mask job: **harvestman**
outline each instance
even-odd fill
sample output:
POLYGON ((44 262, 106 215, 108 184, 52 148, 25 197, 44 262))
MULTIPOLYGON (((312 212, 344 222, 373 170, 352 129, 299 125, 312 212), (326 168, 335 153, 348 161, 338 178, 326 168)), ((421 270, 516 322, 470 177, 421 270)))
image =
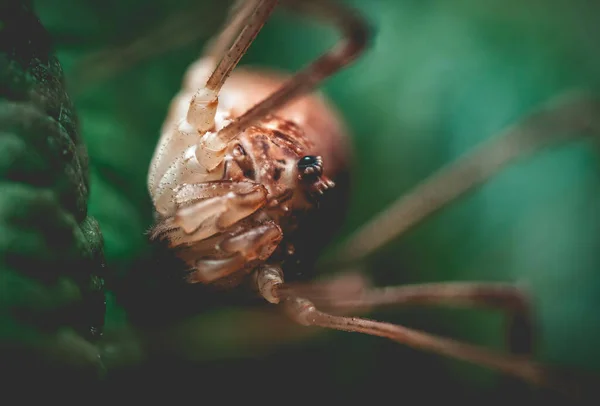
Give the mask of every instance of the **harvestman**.
MULTIPOLYGON (((188 70, 182 91, 174 99, 150 167, 147 184, 158 215, 150 238, 166 240, 190 269, 187 281, 225 288, 253 289, 267 301, 281 306, 298 324, 355 332, 384 337, 417 348, 479 364, 541 386, 564 386, 563 373, 530 360, 533 345, 530 308, 525 294, 511 284, 478 282, 426 284, 363 290, 355 295, 336 295, 326 283, 309 283, 295 276, 312 267, 327 237, 315 239, 304 224, 324 228, 324 220, 335 226, 345 194, 347 161, 344 127, 332 107, 316 93, 309 93, 322 81, 352 63, 367 46, 369 35, 364 19, 353 10, 329 1, 283 1, 288 8, 337 27, 342 38, 334 47, 290 78, 262 70, 234 69, 275 8, 277 0, 238 0, 221 32, 198 62, 188 70), (511 354, 500 354, 475 346, 392 324, 360 318, 334 315, 337 310, 350 311, 377 306, 409 304, 492 307, 505 312, 509 318, 508 346, 511 354)), ((598 101, 584 94, 574 93, 556 99, 430 177, 353 234, 338 252, 337 266, 357 262, 487 180, 514 161, 563 142, 579 140, 600 130, 598 101)))

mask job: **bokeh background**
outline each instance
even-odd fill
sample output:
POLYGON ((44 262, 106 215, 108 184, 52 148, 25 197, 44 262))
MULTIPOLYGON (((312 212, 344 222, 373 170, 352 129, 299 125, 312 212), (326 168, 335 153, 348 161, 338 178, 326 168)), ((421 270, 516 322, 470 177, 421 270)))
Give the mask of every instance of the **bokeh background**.
MULTIPOLYGON (((89 154, 90 189, 88 215, 97 219, 104 239, 104 281, 107 303, 103 338, 60 342, 65 353, 102 375, 101 392, 115 397, 127 393, 141 400, 167 393, 174 402, 193 394, 200 403, 211 394, 226 399, 241 396, 318 400, 321 392, 338 401, 354 399, 413 401, 442 397, 465 401, 490 399, 539 400, 545 395, 481 368, 419 352, 376 338, 338 332, 305 332, 260 309, 208 304, 164 275, 177 274, 159 248, 148 246, 144 233, 152 223, 152 208, 146 190, 146 171, 169 102, 179 88, 185 68, 199 56, 203 46, 223 21, 229 2, 112 0, 38 0, 29 2, 48 31, 79 120, 79 132, 89 154)), ((347 0, 370 20, 374 34, 372 46, 361 60, 329 80, 322 88, 338 107, 348 123, 355 148, 354 185, 348 218, 339 241, 434 171, 518 119, 545 100, 573 87, 598 90, 600 75, 598 8, 589 1, 439 0, 347 0)), ((535 309, 538 336, 537 359, 557 365, 600 371, 600 322, 596 313, 600 305, 600 165, 594 145, 581 143, 554 149, 511 167, 487 185, 379 251, 361 269, 377 286, 452 280, 513 281, 529 287, 535 309)), ((261 33, 241 63, 295 71, 336 40, 336 33, 320 24, 278 12, 261 33)), ((374 312, 370 316, 503 349, 503 317, 493 312, 439 309, 400 309, 374 312)), ((18 318, 8 318, 2 332, 18 330, 18 318)))

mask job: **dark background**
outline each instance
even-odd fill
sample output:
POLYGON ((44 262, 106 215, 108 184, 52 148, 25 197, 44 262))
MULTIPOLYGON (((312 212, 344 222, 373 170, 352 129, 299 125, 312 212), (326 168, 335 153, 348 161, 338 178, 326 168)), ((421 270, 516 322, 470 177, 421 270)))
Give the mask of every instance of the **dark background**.
MULTIPOLYGON (((50 34, 80 121, 80 133, 88 149, 90 181, 89 213, 100 225, 105 242, 107 307, 105 334, 84 357, 97 351, 104 357, 99 369, 105 380, 98 393, 147 400, 163 394, 176 403, 191 394, 187 401, 202 402, 216 395, 222 400, 243 397, 260 401, 319 400, 323 395, 341 401, 361 399, 402 402, 443 398, 459 401, 541 400, 545 396, 524 385, 503 380, 488 370, 416 351, 376 338, 339 332, 307 332, 280 321, 277 328, 260 323, 262 311, 223 306, 202 308, 162 279, 172 265, 158 259, 157 250, 147 246, 144 234, 153 221, 146 189, 146 171, 169 101, 179 89, 182 74, 223 20, 228 2, 188 1, 34 0, 34 9, 50 34), (123 44, 154 34, 154 38, 123 54, 123 44), (82 72, 80 64, 96 52, 113 48, 100 59, 89 59, 82 72), (174 28, 160 31, 168 20, 174 28)), ((478 1, 348 0, 370 20, 375 36, 371 48, 359 62, 328 81, 322 89, 336 103, 349 125, 355 150, 355 185, 343 237, 432 172, 518 119, 540 103, 572 87, 598 88, 599 72, 597 8, 587 1, 478 1)), ((552 364, 598 371, 600 364, 598 308, 600 304, 600 210, 600 166, 594 149, 583 143, 549 151, 510 168, 489 184, 391 244, 370 259, 364 271, 377 286, 449 280, 513 281, 524 284, 531 292, 539 335, 536 358, 552 364)), ((334 32, 314 23, 278 12, 261 33, 241 63, 297 70, 336 39, 334 32)), ((372 317, 503 349, 503 319, 497 313, 443 309, 403 309, 372 313, 372 317)))

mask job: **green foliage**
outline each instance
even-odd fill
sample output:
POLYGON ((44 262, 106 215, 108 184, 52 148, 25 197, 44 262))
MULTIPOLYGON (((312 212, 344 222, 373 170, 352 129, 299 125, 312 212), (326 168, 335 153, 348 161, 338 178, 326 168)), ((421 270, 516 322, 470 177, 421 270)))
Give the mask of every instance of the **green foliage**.
POLYGON ((97 376, 101 369, 98 351, 91 341, 99 338, 104 317, 102 237, 97 222, 87 214, 88 182, 88 156, 78 134, 78 122, 71 103, 65 91, 61 66, 52 55, 49 36, 28 6, 19 2, 3 2, 0 8, 1 23, 0 38, 0 297, 0 358, 16 383, 21 379, 58 382, 46 375, 64 369, 63 379, 79 379, 97 376))

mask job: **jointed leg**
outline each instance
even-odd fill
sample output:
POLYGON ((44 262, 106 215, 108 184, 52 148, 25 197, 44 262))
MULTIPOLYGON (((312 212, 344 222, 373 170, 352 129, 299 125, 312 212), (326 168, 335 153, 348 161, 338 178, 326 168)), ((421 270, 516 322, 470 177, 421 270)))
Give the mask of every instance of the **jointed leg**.
POLYGON ((241 133, 246 128, 305 93, 311 90, 322 81, 349 64, 364 50, 368 35, 366 22, 351 9, 327 0, 287 0, 286 3, 290 8, 317 18, 321 18, 336 26, 343 34, 342 40, 333 48, 294 76, 278 90, 266 99, 256 105, 216 133, 207 133, 213 125, 219 91, 224 82, 243 55, 272 12, 277 1, 263 0, 258 5, 253 15, 249 18, 246 26, 225 55, 207 81, 206 86, 198 91, 192 98, 186 121, 202 135, 196 150, 196 158, 202 168, 208 173, 215 170, 222 162, 223 151, 228 143, 241 133))
POLYGON ((532 384, 549 388, 567 395, 576 397, 587 396, 586 392, 596 392, 600 381, 599 377, 555 368, 534 362, 528 357, 517 353, 528 351, 526 347, 513 349, 517 354, 500 354, 480 347, 393 324, 355 317, 348 317, 330 314, 319 310, 319 302, 325 308, 346 310, 386 304, 457 304, 484 305, 506 309, 517 315, 521 312, 527 320, 527 305, 521 294, 509 286, 498 284, 439 284, 410 286, 405 288, 392 288, 369 290, 357 295, 344 295, 344 299, 336 299, 335 294, 327 293, 327 286, 315 286, 287 285, 283 283, 283 274, 264 267, 257 272, 255 282, 260 294, 272 303, 281 303, 290 317, 298 323, 307 326, 315 326, 351 332, 357 332, 387 338, 411 347, 462 360, 490 368, 532 384))
POLYGON ((184 261, 192 271, 188 276, 188 281, 192 283, 209 283, 230 275, 246 267, 256 261, 264 261, 274 252, 283 236, 281 228, 272 221, 252 222, 248 218, 267 203, 267 192, 264 186, 251 182, 215 181, 196 184, 185 184, 174 191, 175 212, 157 224, 151 233, 151 239, 167 239, 171 248, 178 250, 178 257, 184 261))
POLYGON ((298 323, 308 326, 315 326, 351 332, 358 332, 387 338, 412 347, 467 361, 494 369, 538 385, 546 385, 543 368, 527 359, 512 355, 501 355, 476 346, 432 335, 412 329, 388 323, 353 317, 335 316, 320 311, 308 300, 292 296, 288 296, 283 299, 283 304, 291 317, 298 323))
MULTIPOLYGON (((245 267, 254 261, 264 261, 275 251, 283 236, 281 229, 273 222, 266 222, 257 226, 245 229, 236 234, 220 239, 218 246, 218 257, 208 257, 201 255, 195 250, 180 256, 185 260, 187 256, 193 263, 193 271, 186 277, 189 283, 209 283, 227 276, 245 267)), ((214 246, 206 248, 214 250, 214 246)))
POLYGON ((600 381, 598 377, 582 373, 573 373, 535 362, 528 357, 520 355, 496 353, 478 346, 451 339, 441 337, 398 325, 355 317, 337 316, 320 311, 311 301, 295 296, 281 296, 280 300, 289 316, 298 323, 307 326, 314 326, 350 332, 357 332, 389 339, 413 348, 435 353, 489 368, 519 379, 534 385, 547 388, 568 396, 578 398, 584 396, 590 396, 586 392, 596 392, 600 381))
POLYGON ((338 44, 311 64, 296 74, 285 84, 281 88, 266 99, 256 105, 234 121, 218 132, 218 137, 222 142, 226 142, 234 138, 247 127, 262 119, 273 111, 282 107, 299 96, 311 90, 321 82, 355 60, 365 48, 368 36, 367 25, 360 15, 347 7, 328 0, 286 0, 285 5, 295 11, 307 14, 312 17, 322 19, 338 28, 343 36, 338 44))
MULTIPOLYGON (((201 167, 207 174, 215 170, 223 161, 223 151, 228 143, 212 133, 207 133, 213 126, 218 103, 218 94, 223 84, 245 53, 274 10, 277 0, 260 0, 249 17, 244 20, 239 20, 232 23, 237 26, 243 23, 243 28, 228 50, 219 61, 214 70, 207 80, 206 85, 198 90, 191 99, 186 118, 187 124, 202 136, 196 150, 196 157, 201 167)), ((248 7, 243 7, 240 11, 243 18, 248 11, 248 7)), ((228 41, 230 33, 225 33, 222 41, 228 41)))
MULTIPOLYGON (((498 136, 485 142, 462 158, 437 172, 359 229, 339 250, 335 262, 339 264, 352 263, 365 257, 394 238, 399 236, 431 215, 488 180, 514 161, 553 145, 568 141, 577 140, 589 135, 598 135, 600 131, 600 101, 579 94, 579 96, 559 99, 541 109, 498 136)), ((325 264, 328 268, 334 264, 325 264)))
POLYGON ((290 286, 283 285, 279 288, 282 293, 308 299, 318 307, 327 310, 352 310, 367 309, 383 306, 396 306, 427 305, 461 307, 475 307, 495 309, 505 312, 507 316, 507 342, 510 352, 517 354, 531 354, 533 349, 533 326, 529 303, 525 294, 513 285, 502 283, 470 282, 445 282, 370 289, 365 286, 362 291, 358 291, 352 296, 341 297, 327 288, 323 289, 317 284, 294 285, 290 286))

